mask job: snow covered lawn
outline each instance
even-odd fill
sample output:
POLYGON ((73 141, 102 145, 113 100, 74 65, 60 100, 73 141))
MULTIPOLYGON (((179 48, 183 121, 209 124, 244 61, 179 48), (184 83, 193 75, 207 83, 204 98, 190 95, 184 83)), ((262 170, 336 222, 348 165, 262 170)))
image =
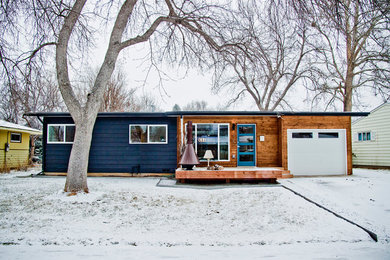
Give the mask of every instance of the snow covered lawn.
MULTIPOLYGON (((0 258, 41 259, 77 257, 94 256, 122 258, 131 255, 136 259, 143 257, 150 258, 208 259, 208 257, 230 259, 272 256, 301 259, 302 256, 343 257, 363 257, 375 255, 381 257, 390 257, 389 246, 389 227, 386 221, 377 226, 370 222, 372 219, 364 217, 364 223, 360 223, 360 217, 355 220, 360 224, 367 224, 368 228, 377 227, 381 241, 376 243, 362 230, 311 204, 282 187, 239 187, 208 190, 202 189, 157 187, 158 178, 89 178, 89 186, 91 193, 68 197, 61 192, 66 179, 62 177, 47 177, 21 178, 15 177, 29 173, 12 173, 0 176, 0 258)), ((305 180, 314 187, 306 190, 316 192, 320 200, 322 191, 314 179, 297 179, 285 184, 300 188, 305 180)), ((382 194, 374 198, 379 204, 369 205, 384 217, 389 217, 381 209, 390 208, 389 202, 381 199, 382 194)), ((343 190, 352 177, 342 177, 335 180, 343 190)), ((358 185, 347 190, 345 196, 353 190, 355 195, 361 191, 358 185)), ((328 193, 329 185, 324 185, 324 196, 328 193)), ((355 208, 347 208, 341 213, 348 213, 355 208)), ((342 190, 336 190, 335 194, 344 194, 342 190)), ((325 182, 335 178, 323 178, 325 182)), ((356 180, 365 178, 357 176, 356 180)))
POLYGON ((297 178, 281 180, 282 184, 294 190, 320 204, 376 233, 380 241, 390 243, 390 170, 380 170, 360 169, 354 168, 352 176, 305 178, 297 178))

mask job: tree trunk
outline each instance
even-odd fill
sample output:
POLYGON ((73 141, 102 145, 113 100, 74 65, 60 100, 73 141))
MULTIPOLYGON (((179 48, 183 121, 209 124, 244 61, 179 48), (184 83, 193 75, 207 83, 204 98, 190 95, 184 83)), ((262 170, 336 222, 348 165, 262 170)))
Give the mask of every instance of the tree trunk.
POLYGON ((353 71, 349 68, 348 67, 347 72, 346 79, 344 89, 345 87, 344 96, 344 102, 343 100, 344 106, 344 112, 348 111, 352 111, 352 105, 353 79, 353 71))
POLYGON ((97 116, 84 120, 75 121, 75 135, 71 152, 68 165, 67 176, 64 191, 67 192, 77 192, 81 191, 88 192, 87 178, 87 174, 89 157, 89 153, 91 144, 92 134, 96 117, 97 116))

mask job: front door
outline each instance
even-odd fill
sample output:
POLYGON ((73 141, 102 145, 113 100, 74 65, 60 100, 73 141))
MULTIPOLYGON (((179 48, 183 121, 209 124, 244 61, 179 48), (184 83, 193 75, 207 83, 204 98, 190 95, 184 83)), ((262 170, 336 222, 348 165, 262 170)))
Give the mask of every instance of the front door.
POLYGON ((237 165, 240 166, 255 166, 256 154, 256 149, 255 144, 256 142, 255 125, 238 125, 237 138, 238 138, 237 143, 237 165))

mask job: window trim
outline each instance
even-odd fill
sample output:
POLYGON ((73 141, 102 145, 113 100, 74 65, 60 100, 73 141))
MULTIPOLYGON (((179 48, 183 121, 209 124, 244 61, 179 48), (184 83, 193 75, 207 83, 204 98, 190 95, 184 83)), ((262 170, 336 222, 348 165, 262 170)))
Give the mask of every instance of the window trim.
POLYGON ((144 145, 145 144, 168 144, 168 135, 169 137, 168 130, 168 125, 166 124, 129 124, 129 144, 133 144, 132 145, 136 144, 136 145, 140 144, 144 145), (147 128, 147 142, 132 142, 131 137, 131 126, 146 126, 147 128), (150 131, 150 127, 154 127, 155 126, 165 127, 166 131, 166 135, 165 142, 150 142, 150 135, 149 137, 150 131))
POLYGON ((10 135, 10 142, 13 143, 22 143, 22 134, 20 133, 11 132, 10 135), (12 140, 12 135, 16 135, 19 136, 19 141, 12 140))
POLYGON ((66 126, 75 126, 75 124, 47 124, 47 144, 73 144, 73 142, 67 142, 66 139, 66 126), (50 126, 63 126, 64 128, 64 141, 50 141, 49 138, 50 137, 49 132, 50 126))
MULTIPOLYGON (((231 149, 230 140, 230 123, 194 123, 191 125, 195 126, 195 142, 194 144, 195 152, 198 153, 198 149, 197 148, 198 144, 197 139, 197 125, 218 125, 218 141, 217 145, 218 153, 218 159, 211 160, 214 162, 229 162, 230 160, 230 147, 231 149), (220 125, 224 125, 227 126, 228 130, 228 159, 226 160, 220 160, 220 141, 219 143, 220 137, 220 125)), ((199 161, 203 162, 207 162, 207 160, 205 159, 199 159, 199 161)), ((187 124, 185 124, 185 129, 187 129, 187 124)))

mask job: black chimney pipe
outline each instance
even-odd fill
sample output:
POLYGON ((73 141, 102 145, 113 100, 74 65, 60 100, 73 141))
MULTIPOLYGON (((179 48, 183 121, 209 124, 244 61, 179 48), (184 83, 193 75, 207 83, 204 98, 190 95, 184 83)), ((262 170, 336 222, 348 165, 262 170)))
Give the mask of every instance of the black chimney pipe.
POLYGON ((188 121, 187 124, 187 144, 186 144, 184 152, 182 156, 179 164, 183 166, 181 167, 187 170, 192 170, 194 166, 200 164, 199 160, 196 154, 193 146, 192 135, 192 121, 188 121))

